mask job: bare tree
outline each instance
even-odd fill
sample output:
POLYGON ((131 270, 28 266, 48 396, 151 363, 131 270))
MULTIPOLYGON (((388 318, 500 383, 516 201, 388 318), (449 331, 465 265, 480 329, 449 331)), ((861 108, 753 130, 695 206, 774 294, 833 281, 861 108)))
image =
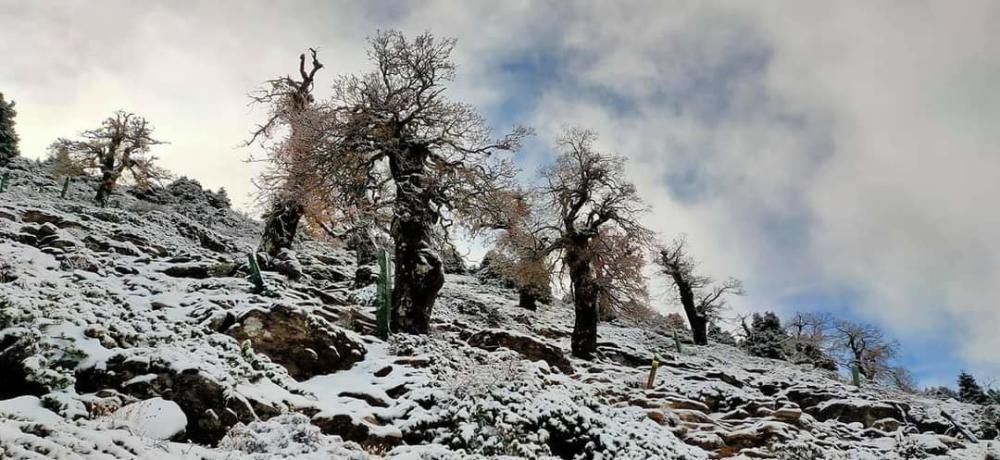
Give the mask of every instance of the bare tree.
POLYGON ((661 249, 657 261, 666 275, 670 277, 691 327, 694 342, 698 345, 708 345, 707 332, 708 325, 725 308, 727 296, 744 294, 742 282, 732 277, 720 283, 714 283, 710 277, 695 274, 696 262, 686 253, 686 243, 684 238, 677 238, 669 248, 661 249))
POLYGON ((915 378, 909 370, 900 366, 898 366, 889 368, 886 380, 891 384, 900 390, 909 393, 916 393, 918 388, 915 378))
POLYGON ((446 85, 455 77, 455 66, 450 57, 456 40, 439 40, 427 32, 409 40, 398 31, 385 31, 370 38, 369 58, 376 70, 365 74, 339 77, 334 89, 334 96, 325 109, 322 148, 313 156, 309 166, 323 177, 323 195, 344 226, 378 225, 366 220, 373 215, 385 216, 387 207, 392 220, 386 231, 393 241, 395 266, 392 320, 393 330, 411 333, 428 333, 433 305, 444 280, 441 258, 435 250, 435 226, 446 228, 475 214, 483 196, 488 196, 514 177, 512 162, 494 156, 495 151, 516 150, 529 131, 523 127, 495 140, 483 117, 471 106, 445 98, 446 85))
POLYGON ((835 346, 840 355, 840 364, 850 368, 856 368, 868 381, 874 381, 891 375, 894 371, 888 363, 898 355, 898 343, 887 338, 881 330, 870 324, 864 324, 847 321, 838 321, 835 325, 835 346))
POLYGON ((826 313, 818 313, 798 312, 785 322, 787 331, 792 341, 800 343, 807 343, 819 347, 821 347, 828 337, 830 327, 834 324, 832 317, 826 313))
POLYGON ((602 233, 619 235, 640 245, 652 241, 653 233, 639 223, 638 217, 647 210, 634 186, 625 179, 624 158, 596 151, 593 145, 597 134, 591 130, 568 129, 557 143, 558 156, 553 166, 542 171, 545 184, 541 188, 549 207, 557 213, 554 227, 558 228, 558 236, 547 250, 560 252, 563 269, 567 271, 571 282, 575 314, 574 330, 571 344, 574 356, 590 359, 596 350, 597 329, 601 297, 604 290, 595 271, 595 259, 600 250, 595 244, 602 233))
POLYGON ((136 114, 119 110, 110 117, 103 121, 100 128, 84 131, 79 140, 59 139, 50 146, 50 151, 55 155, 68 155, 74 163, 88 171, 98 171, 102 177, 95 198, 98 203, 105 206, 119 179, 123 177, 140 187, 147 187, 152 183, 169 177, 169 173, 155 164, 157 158, 150 153, 151 146, 165 143, 152 137, 153 128, 146 119, 136 114))
POLYGON ((808 313, 798 312, 786 321, 785 329, 788 336, 788 341, 786 348, 792 362, 808 362, 825 369, 836 370, 836 363, 829 354, 831 329, 834 324, 834 319, 827 313, 808 313))
POLYGON ((270 168, 259 179, 258 185, 263 195, 270 200, 270 209, 264 214, 265 226, 259 247, 260 251, 275 255, 282 249, 290 247, 301 219, 306 209, 305 198, 317 195, 308 193, 309 186, 315 184, 315 177, 306 160, 321 134, 318 115, 310 111, 314 98, 312 94, 316 74, 324 65, 317 60, 317 50, 310 48, 311 61, 308 66, 305 53, 299 56, 298 79, 288 76, 267 81, 263 88, 251 94, 252 104, 261 104, 268 107, 269 112, 267 121, 257 127, 245 145, 258 143, 267 149, 270 168), (276 142, 274 138, 281 129, 287 129, 287 136, 276 142))

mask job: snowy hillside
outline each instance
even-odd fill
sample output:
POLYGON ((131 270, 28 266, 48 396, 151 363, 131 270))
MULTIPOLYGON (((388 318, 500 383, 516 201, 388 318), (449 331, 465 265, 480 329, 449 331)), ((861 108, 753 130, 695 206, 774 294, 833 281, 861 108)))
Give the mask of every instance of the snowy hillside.
POLYGON ((431 336, 394 335, 387 343, 374 337, 374 285, 359 282, 353 253, 311 240, 297 243, 296 250, 262 262, 267 291, 257 295, 248 279, 247 255, 255 246, 260 224, 230 210, 225 199, 185 179, 147 194, 116 194, 104 210, 90 203, 93 183, 76 182, 65 199, 60 198, 61 184, 34 163, 17 159, 9 169, 12 184, 0 200, 0 458, 21 459, 317 459, 340 458, 444 459, 485 458, 639 459, 773 458, 792 459, 1000 458, 996 434, 983 407, 916 396, 873 387, 855 389, 827 371, 754 357, 727 345, 676 347, 672 337, 651 328, 615 323, 599 326, 599 357, 590 363, 569 356, 572 307, 556 302, 535 312, 518 309, 516 293, 473 274, 450 274, 435 309, 431 336), (652 389, 644 388, 654 357, 661 363, 652 389))

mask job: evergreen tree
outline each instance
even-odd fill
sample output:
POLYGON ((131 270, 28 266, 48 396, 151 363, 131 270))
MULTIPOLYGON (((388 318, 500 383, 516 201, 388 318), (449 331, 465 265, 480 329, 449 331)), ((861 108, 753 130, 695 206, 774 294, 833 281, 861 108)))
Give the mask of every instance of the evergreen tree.
POLYGON ((14 107, 15 103, 12 101, 9 102, 4 99, 3 93, 0 93, 0 166, 6 165, 15 157, 19 155, 19 150, 18 146, 19 138, 14 129, 15 122, 14 119, 17 113, 14 107))
POLYGON ((749 353, 755 356, 776 359, 786 359, 784 348, 788 336, 781 324, 780 320, 774 312, 766 312, 762 314, 754 313, 751 324, 748 328, 744 322, 744 329, 747 336, 743 344, 749 353))
POLYGON ((989 404, 990 399, 972 375, 964 371, 958 376, 958 391, 959 399, 964 402, 974 404, 989 404))
POLYGON ((708 324, 707 331, 708 338, 713 342, 733 346, 737 346, 737 341, 733 334, 723 329, 715 323, 713 322, 708 324))

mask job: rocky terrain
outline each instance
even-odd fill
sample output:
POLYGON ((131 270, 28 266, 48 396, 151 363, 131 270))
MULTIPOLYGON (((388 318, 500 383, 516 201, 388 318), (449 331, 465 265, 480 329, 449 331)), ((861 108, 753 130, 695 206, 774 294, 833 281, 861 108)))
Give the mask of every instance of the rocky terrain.
POLYGON ((92 204, 93 183, 79 178, 61 199, 62 184, 38 164, 18 159, 7 168, 12 184, 0 199, 0 459, 330 459, 463 459, 467 458, 676 459, 735 458, 823 459, 1000 458, 995 416, 986 408, 874 387, 854 388, 833 372, 750 356, 728 345, 676 346, 672 337, 654 326, 612 322, 599 327, 600 356, 590 363, 569 356, 572 308, 557 301, 534 312, 518 309, 516 293, 478 275, 450 273, 435 312, 431 336, 393 335, 387 342, 374 337, 373 267, 358 267, 351 251, 307 239, 272 260, 261 260, 266 291, 257 293, 249 280, 247 256, 256 245, 260 223, 230 209, 227 198, 186 179, 144 193, 123 189, 105 209, 92 204), (645 388, 653 358, 660 362, 653 388, 645 388))

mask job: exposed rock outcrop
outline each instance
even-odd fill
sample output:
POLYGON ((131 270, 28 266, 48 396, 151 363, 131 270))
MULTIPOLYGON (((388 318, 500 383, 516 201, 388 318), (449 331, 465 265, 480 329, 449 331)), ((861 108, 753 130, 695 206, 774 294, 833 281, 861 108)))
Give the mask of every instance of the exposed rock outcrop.
POLYGON ((501 347, 510 349, 533 361, 543 361, 569 375, 574 372, 572 365, 559 348, 541 341, 530 336, 497 329, 490 329, 475 333, 467 340, 468 344, 473 346, 491 351, 501 347))
POLYGON ((354 363, 364 358, 366 350, 362 342, 354 333, 330 324, 324 320, 288 306, 279 304, 267 309, 256 309, 246 312, 237 319, 237 323, 228 329, 226 333, 241 342, 248 340, 256 351, 268 356, 271 360, 285 367, 290 375, 297 380, 305 380, 316 375, 349 368, 354 363))
POLYGON ((77 372, 76 391, 86 393, 107 389, 113 389, 127 395, 141 399, 160 397, 176 403, 187 417, 186 431, 188 438, 197 443, 216 444, 232 426, 239 422, 248 423, 258 419, 265 419, 279 413, 278 409, 261 402, 253 402, 219 383, 215 378, 196 368, 178 369, 167 362, 156 359, 135 359, 122 354, 109 358, 103 365, 86 368, 77 372))

